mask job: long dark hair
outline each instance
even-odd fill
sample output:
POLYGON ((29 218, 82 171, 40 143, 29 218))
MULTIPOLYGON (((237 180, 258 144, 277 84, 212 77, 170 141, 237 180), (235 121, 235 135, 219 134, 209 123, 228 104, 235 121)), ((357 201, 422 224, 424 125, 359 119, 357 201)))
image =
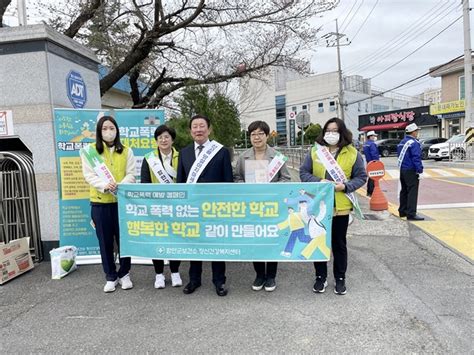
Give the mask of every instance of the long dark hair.
POLYGON ((333 117, 326 122, 320 134, 316 139, 316 142, 321 145, 328 146, 324 139, 324 134, 326 133, 328 125, 332 123, 336 123, 338 127, 338 131, 340 135, 339 143, 336 145, 340 148, 352 144, 352 134, 350 130, 348 130, 344 122, 340 119, 336 117, 333 117))
POLYGON ((117 132, 116 135, 114 142, 115 151, 120 154, 123 152, 124 148, 120 140, 120 135, 119 128, 116 121, 115 120, 112 116, 102 116, 97 123, 96 130, 96 149, 99 154, 102 154, 104 150, 104 146, 102 134, 102 128, 105 121, 110 121, 115 127, 117 132))

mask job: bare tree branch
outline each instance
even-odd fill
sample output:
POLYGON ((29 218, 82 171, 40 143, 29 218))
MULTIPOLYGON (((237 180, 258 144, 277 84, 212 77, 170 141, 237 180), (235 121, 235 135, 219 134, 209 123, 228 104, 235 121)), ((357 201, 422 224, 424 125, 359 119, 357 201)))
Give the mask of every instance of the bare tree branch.
POLYGON ((86 7, 73 22, 64 32, 65 35, 71 38, 74 38, 78 32, 84 25, 88 21, 93 17, 100 6, 103 5, 103 0, 92 0, 90 6, 86 7))
POLYGON ((12 0, 0 0, 0 28, 3 27, 3 17, 5 13, 8 6, 10 5, 11 1, 12 0))

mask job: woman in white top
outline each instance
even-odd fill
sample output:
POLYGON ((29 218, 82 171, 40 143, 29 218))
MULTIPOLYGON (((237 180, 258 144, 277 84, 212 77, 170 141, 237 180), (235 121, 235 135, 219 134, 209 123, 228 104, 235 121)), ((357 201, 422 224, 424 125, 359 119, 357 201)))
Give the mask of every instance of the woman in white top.
POLYGON ((97 122, 96 135, 96 142, 92 146, 100 156, 114 178, 114 182, 106 182, 94 170, 90 160, 85 155, 81 154, 83 174, 86 181, 90 186, 91 215, 98 239, 103 268, 107 281, 103 292, 113 292, 119 283, 123 289, 129 289, 133 287, 129 274, 131 263, 130 257, 120 258, 120 266, 117 272, 114 255, 114 241, 117 246, 120 255, 120 242, 118 208, 116 194, 119 183, 135 183, 135 160, 132 150, 120 142, 118 125, 112 116, 104 116, 97 122))

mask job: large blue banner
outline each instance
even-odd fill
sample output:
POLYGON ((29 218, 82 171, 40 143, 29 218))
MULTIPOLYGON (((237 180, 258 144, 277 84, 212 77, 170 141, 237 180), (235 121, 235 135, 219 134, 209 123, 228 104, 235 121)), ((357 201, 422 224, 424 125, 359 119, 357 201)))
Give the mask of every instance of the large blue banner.
POLYGON ((242 184, 232 183, 210 184, 120 184, 118 192, 119 206, 121 255, 139 257, 176 260, 275 261, 325 261, 330 259, 331 227, 334 200, 334 184, 322 183, 292 183, 242 184))
POLYGON ((100 110, 55 109, 55 118, 54 122, 56 143, 56 153, 58 177, 60 221, 59 231, 60 235, 60 245, 75 245, 78 249, 78 256, 93 256, 100 255, 97 239, 93 228, 90 223, 89 185, 85 181, 82 174, 82 168, 79 150, 83 147, 95 141, 96 120, 105 115, 114 116, 119 126, 121 141, 133 149, 137 162, 137 175, 139 175, 142 160, 145 154, 156 148, 156 142, 154 138, 154 132, 157 126, 164 122, 164 112, 160 110, 116 110, 112 111, 100 110))

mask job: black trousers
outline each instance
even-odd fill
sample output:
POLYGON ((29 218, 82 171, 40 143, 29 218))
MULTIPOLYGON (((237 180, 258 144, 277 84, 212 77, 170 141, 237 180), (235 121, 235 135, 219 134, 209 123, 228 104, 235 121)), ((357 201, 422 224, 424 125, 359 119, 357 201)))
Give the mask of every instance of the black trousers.
MULTIPOLYGON (((347 267, 347 260, 348 256, 347 251, 347 243, 346 239, 349 219, 349 215, 343 215, 341 216, 334 216, 332 222, 332 237, 331 241, 333 258, 333 270, 334 278, 345 278, 347 267)), ((327 262, 314 262, 314 266, 316 274, 326 280, 327 276, 327 262)))
POLYGON ((271 278, 275 278, 276 276, 278 263, 276 262, 253 262, 253 264, 257 277, 265 279, 271 278))
POLYGON ((117 273, 113 252, 114 250, 114 240, 117 245, 119 254, 120 254, 120 240, 118 216, 118 203, 110 203, 108 204, 95 204, 91 206, 91 216, 95 226, 96 233, 99 243, 101 257, 103 269, 106 276, 106 281, 113 281, 126 275, 129 273, 131 266, 131 257, 119 258, 120 267, 117 273))
MULTIPOLYGON (((152 260, 154 267, 156 275, 157 274, 162 274, 164 270, 164 260, 154 259, 152 260)), ((177 260, 170 260, 170 269, 172 273, 177 273, 179 272, 179 268, 181 261, 177 260)))
MULTIPOLYGON (((212 272, 212 282, 216 287, 225 284, 226 281, 225 272, 226 269, 225 262, 211 262, 212 272)), ((202 266, 202 261, 190 261, 189 277, 190 281, 194 283, 201 284, 202 266)))
POLYGON ((399 202, 400 202, 398 212, 399 210, 400 215, 405 215, 408 217, 414 217, 417 212, 417 204, 419 184, 419 175, 413 170, 400 169, 400 178, 401 188, 399 202))
POLYGON ((371 196, 373 192, 374 188, 374 181, 370 178, 368 178, 367 185, 367 196, 371 196))

